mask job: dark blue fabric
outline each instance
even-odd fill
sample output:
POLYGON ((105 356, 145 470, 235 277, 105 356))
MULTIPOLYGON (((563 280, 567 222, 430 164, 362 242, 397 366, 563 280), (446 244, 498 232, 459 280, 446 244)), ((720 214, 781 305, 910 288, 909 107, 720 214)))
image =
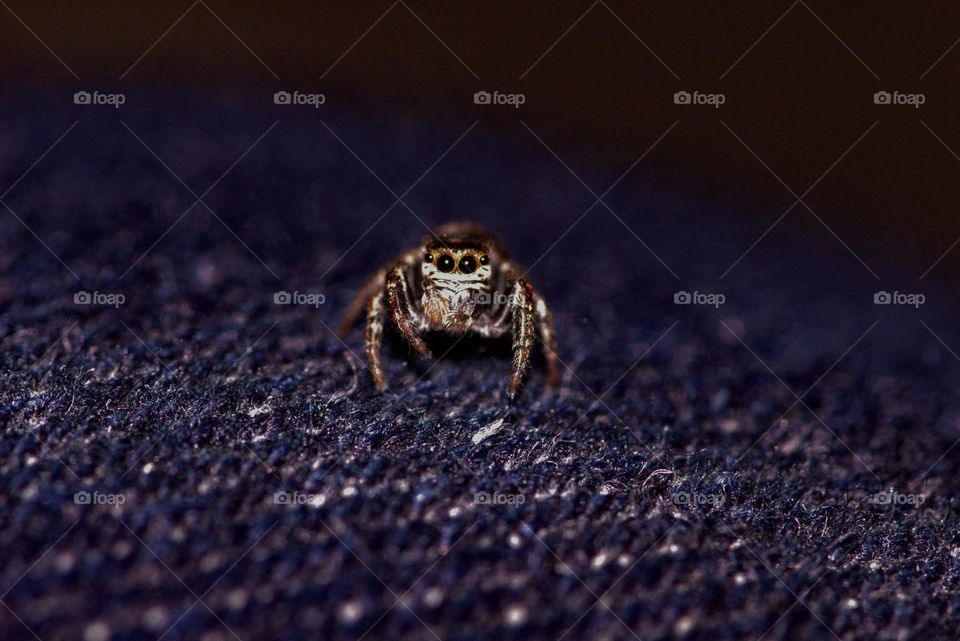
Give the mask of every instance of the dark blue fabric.
MULTIPOLYGON (((736 207, 658 169, 655 150, 607 198, 567 231, 596 200, 520 123, 480 122, 403 200, 393 204, 473 123, 467 116, 272 107, 269 96, 133 97, 122 110, 73 108, 30 91, 3 99, 0 189, 6 190, 76 119, 78 125, 2 199, 50 248, 50 252, 7 210, 0 211, 0 344, 3 360, 0 400, 0 592, 0 638, 124 639, 269 639, 433 639, 553 639, 645 639, 825 639, 945 639, 957 636, 960 547, 958 536, 957 362, 922 323, 959 349, 955 324, 932 291, 923 310, 872 305, 878 282, 835 240, 798 208, 721 281, 720 276, 782 212, 756 216, 746 197, 736 207), (431 341, 439 360, 419 362, 393 337, 384 349, 392 394, 376 393, 362 364, 362 329, 343 343, 330 332, 365 276, 438 223, 467 217, 497 231, 553 307, 565 382, 557 394, 546 389, 540 360, 514 408, 503 403, 510 356, 509 343, 431 341), (720 308, 673 304, 680 290, 724 293, 720 308), (79 290, 126 296, 119 309, 73 303, 79 290), (326 296, 320 307, 273 304, 279 290, 326 296), (175 221, 277 120, 276 126, 170 231, 175 221), (182 185, 126 127, 133 131, 190 187, 182 185), (76 503, 78 491, 99 499, 123 505, 76 503), (891 487, 900 504, 870 498, 891 487)), ((630 165, 580 150, 556 132, 528 122, 598 195, 630 165)))

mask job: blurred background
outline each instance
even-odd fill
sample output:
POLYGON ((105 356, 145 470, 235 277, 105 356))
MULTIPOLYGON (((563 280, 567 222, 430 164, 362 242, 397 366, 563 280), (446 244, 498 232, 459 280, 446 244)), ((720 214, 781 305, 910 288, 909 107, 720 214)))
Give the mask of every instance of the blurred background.
MULTIPOLYGON (((781 238, 804 232, 840 236, 867 265, 890 264, 897 268, 880 274, 884 279, 915 281, 960 237, 960 220, 954 214, 960 198, 960 122, 956 118, 960 53, 952 48, 960 36, 956 3, 624 2, 519 2, 223 2, 125 3, 21 2, 6 0, 0 16, 0 70, 7 85, 22 80, 67 94, 82 89, 130 93, 127 109, 135 110, 138 95, 163 89, 255 87, 325 92, 337 108, 361 92, 367 107, 394 114, 400 105, 503 122, 519 136, 528 136, 517 120, 533 123, 562 158, 585 146, 596 149, 600 160, 574 168, 598 194, 616 175, 602 161, 620 169, 636 159, 675 121, 680 121, 639 169, 664 183, 683 175, 685 189, 700 189, 719 207, 731 205, 747 236, 759 237, 796 199, 773 173, 800 196, 875 123, 879 123, 803 199, 823 222, 798 204, 772 233, 781 238), (471 98, 479 90, 524 93, 521 108, 477 108, 471 98), (724 94, 720 109, 676 106, 672 95, 678 91, 724 94), (922 93, 926 101, 919 107, 874 104, 874 92, 922 93), (732 132, 751 148, 768 168, 749 152, 732 132)), ((949 283, 960 273, 960 256, 949 255, 926 278, 949 283)))

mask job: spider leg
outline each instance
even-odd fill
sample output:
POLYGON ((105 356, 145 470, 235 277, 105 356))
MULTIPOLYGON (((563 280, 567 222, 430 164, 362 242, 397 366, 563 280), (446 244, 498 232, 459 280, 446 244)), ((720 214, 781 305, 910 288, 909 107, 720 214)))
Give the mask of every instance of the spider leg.
POLYGON ((357 294, 352 302, 341 323, 338 327, 337 332, 341 337, 345 338, 349 333, 360 317, 368 308, 368 303, 377 291, 382 289, 386 272, 385 270, 380 270, 366 281, 357 294))
POLYGON ((387 275, 385 288, 387 301, 392 320, 401 334, 413 348, 421 358, 429 358, 432 354, 417 330, 415 323, 416 319, 410 304, 410 294, 404 271, 404 266, 399 266, 391 270, 387 275))
POLYGON ((558 361, 556 343, 552 320, 552 315, 542 296, 534 291, 534 310, 542 342, 542 346, 547 368, 548 384, 553 388, 558 388, 559 382, 558 361))
POLYGON ((513 318, 513 338, 514 354, 513 367, 507 392, 509 399, 513 400, 523 383, 524 377, 530 363, 531 352, 534 340, 534 331, 535 323, 533 297, 533 288, 529 282, 521 278, 514 283, 513 292, 512 310, 513 318))
POLYGON ((387 387, 381 363, 381 357, 380 353, 383 333, 385 294, 381 291, 370 298, 367 304, 367 322, 365 334, 365 345, 371 373, 377 389, 382 391, 387 387))

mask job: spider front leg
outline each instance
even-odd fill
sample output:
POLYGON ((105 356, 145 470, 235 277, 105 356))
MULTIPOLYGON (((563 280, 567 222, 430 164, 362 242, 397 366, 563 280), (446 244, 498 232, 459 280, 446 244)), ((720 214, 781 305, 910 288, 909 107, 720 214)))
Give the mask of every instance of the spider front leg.
POLYGON ((371 373, 375 384, 378 390, 382 391, 387 388, 382 366, 380 353, 381 349, 383 329, 385 296, 381 290, 371 298, 367 304, 367 323, 365 333, 365 347, 371 373))
POLYGON ((512 317, 513 323, 513 344, 514 354, 513 367, 507 391, 509 400, 513 401, 522 385, 526 371, 529 366, 534 337, 535 316, 534 318, 533 288, 527 280, 521 278, 515 282, 513 289, 512 317))
POLYGON ((390 271, 387 277, 385 289, 387 301, 393 321, 399 331, 421 358, 431 358, 431 352, 422 338, 418 333, 414 324, 415 320, 412 309, 409 290, 405 275, 405 269, 402 265, 390 271))

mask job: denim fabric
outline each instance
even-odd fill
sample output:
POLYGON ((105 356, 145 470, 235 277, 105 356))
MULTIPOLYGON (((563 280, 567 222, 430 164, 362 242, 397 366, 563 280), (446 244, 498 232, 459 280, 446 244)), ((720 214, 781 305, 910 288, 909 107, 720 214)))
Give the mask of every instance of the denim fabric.
MULTIPOLYGON (((28 111, 22 95, 4 99, 0 188, 6 190, 75 119, 80 121, 3 199, 12 211, 0 210, 0 426, 0 591, 0 638, 56 640, 233 639, 386 639, 630 639, 796 639, 851 639, 954 638, 958 626, 960 545, 958 538, 957 362, 921 321, 948 345, 960 346, 952 313, 930 301, 922 310, 872 304, 878 283, 841 244, 798 209, 723 278, 719 277, 779 215, 699 189, 694 179, 665 176, 651 153, 600 203, 527 130, 492 121, 479 124, 402 199, 394 203, 473 123, 453 115, 272 108, 268 96, 178 97, 83 112, 41 99, 28 111), (546 389, 542 361, 536 360, 523 394, 511 408, 503 399, 510 363, 510 341, 430 339, 437 359, 419 362, 394 335, 383 349, 391 393, 374 391, 364 364, 361 327, 343 342, 330 332, 366 276, 439 222, 473 218, 498 233, 552 307, 563 365, 560 391, 546 389), (676 304, 677 292, 724 295, 713 304, 676 304)), ((598 195, 630 165, 567 143, 561 133, 528 122, 598 195)))

